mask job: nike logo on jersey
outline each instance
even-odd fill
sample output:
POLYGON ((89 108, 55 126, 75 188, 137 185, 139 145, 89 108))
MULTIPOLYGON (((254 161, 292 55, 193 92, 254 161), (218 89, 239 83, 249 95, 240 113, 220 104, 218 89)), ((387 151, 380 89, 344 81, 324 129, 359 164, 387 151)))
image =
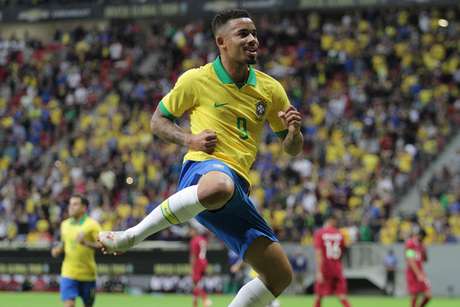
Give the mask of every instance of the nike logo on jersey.
POLYGON ((224 106, 228 104, 229 103, 221 103, 215 102, 214 105, 215 108, 219 108, 224 106))

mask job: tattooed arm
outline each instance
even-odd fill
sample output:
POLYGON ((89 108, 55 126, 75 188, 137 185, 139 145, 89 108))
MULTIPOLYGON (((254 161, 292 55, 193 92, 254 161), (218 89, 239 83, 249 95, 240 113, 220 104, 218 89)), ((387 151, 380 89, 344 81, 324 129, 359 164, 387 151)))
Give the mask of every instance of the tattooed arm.
POLYGON ((163 115, 159 107, 157 107, 150 121, 150 126, 153 133, 163 140, 177 144, 181 146, 185 146, 194 151, 203 151, 207 153, 212 153, 217 143, 217 137, 215 132, 207 129, 197 134, 193 134, 179 126, 167 117, 163 115))

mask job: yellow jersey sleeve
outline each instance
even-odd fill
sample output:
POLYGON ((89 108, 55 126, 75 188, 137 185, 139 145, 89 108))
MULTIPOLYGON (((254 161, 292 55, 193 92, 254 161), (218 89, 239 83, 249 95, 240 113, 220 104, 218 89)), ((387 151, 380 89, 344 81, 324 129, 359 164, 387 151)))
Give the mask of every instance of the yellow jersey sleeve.
POLYGON ((278 81, 274 81, 274 88, 272 94, 272 105, 267 114, 267 119, 269 123, 271 128, 278 136, 283 137, 287 134, 287 128, 277 114, 281 111, 285 111, 290 106, 290 102, 284 89, 278 81))
POLYGON ((196 90, 193 86, 193 82, 196 75, 196 69, 190 69, 180 76, 177 81, 173 89, 160 101, 159 108, 163 115, 171 119, 177 118, 182 116, 186 111, 194 107, 197 103, 197 99, 196 90))

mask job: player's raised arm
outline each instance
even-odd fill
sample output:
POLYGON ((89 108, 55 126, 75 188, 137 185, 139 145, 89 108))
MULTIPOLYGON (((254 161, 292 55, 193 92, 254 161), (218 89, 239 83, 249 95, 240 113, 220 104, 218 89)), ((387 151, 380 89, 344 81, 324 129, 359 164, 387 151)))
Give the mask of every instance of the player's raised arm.
POLYGON ((303 138, 302 134, 300 130, 301 126, 302 116, 300 112, 298 112, 296 108, 291 105, 286 111, 281 111, 277 114, 281 119, 287 128, 287 133, 282 143, 285 152, 289 154, 294 156, 300 153, 302 149, 303 143, 303 138))

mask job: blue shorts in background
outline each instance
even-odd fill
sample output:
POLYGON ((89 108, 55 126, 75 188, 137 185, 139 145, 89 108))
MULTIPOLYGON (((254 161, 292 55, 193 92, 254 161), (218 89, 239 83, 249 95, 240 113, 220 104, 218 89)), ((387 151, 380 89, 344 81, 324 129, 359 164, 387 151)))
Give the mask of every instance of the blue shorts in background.
POLYGON ((85 306, 93 306, 95 298, 96 285, 95 281, 79 281, 61 276, 60 283, 60 290, 61 300, 64 301, 71 300, 75 300, 79 295, 83 301, 85 306))
POLYGON ((226 174, 234 181, 235 189, 233 196, 224 207, 215 211, 204 211, 196 216, 196 220, 209 229, 231 249, 243 259, 247 249, 255 238, 263 236, 272 241, 278 241, 272 230, 258 212, 253 203, 249 197, 249 184, 240 176, 222 161, 216 160, 209 160, 205 161, 186 161, 182 168, 179 181, 178 190, 181 190, 189 186, 196 185, 201 177, 205 174, 212 171, 218 171, 226 174))

